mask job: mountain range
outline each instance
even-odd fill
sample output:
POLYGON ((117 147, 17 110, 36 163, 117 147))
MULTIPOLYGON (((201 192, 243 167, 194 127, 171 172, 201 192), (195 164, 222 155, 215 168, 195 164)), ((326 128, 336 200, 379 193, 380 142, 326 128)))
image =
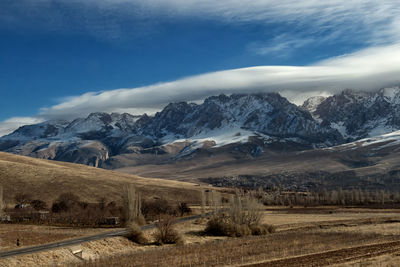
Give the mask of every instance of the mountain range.
MULTIPOLYGON (((400 87, 391 87, 370 92, 346 90, 329 97, 313 97, 305 101, 303 105, 298 106, 276 93, 238 94, 213 96, 206 99, 200 104, 182 102, 169 104, 161 111, 152 116, 94 112, 85 118, 74 118, 70 120, 50 120, 38 124, 22 126, 12 133, 0 138, 0 151, 40 158, 79 163, 110 169, 120 169, 137 166, 174 164, 199 158, 210 158, 224 154, 236 161, 257 160, 271 155, 328 150, 343 151, 343 145, 360 143, 369 138, 379 138, 376 140, 387 140, 379 137, 400 130, 400 87)), ((395 133, 390 142, 397 138, 395 133)))

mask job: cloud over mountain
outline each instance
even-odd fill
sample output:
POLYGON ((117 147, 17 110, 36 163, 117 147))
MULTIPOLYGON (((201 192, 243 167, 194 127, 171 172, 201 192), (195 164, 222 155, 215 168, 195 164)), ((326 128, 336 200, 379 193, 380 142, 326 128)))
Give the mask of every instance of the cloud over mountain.
POLYGON ((68 97, 56 105, 41 108, 38 114, 25 118, 12 118, 0 123, 0 135, 10 132, 20 125, 41 120, 85 116, 92 112, 102 111, 107 112, 153 113, 171 102, 182 101, 199 101, 208 96, 222 93, 279 92, 295 103, 299 103, 307 97, 314 95, 328 95, 346 88, 368 90, 400 84, 400 21, 398 0, 384 0, 349 1, 341 0, 324 1, 306 0, 302 1, 290 0, 278 2, 271 0, 229 0, 223 1, 165 0, 112 0, 62 1, 42 0, 38 1, 23 0, 19 1, 5 1, 0 12, 0 29, 21 31, 26 28, 33 28, 35 32, 63 32, 94 36, 104 40, 124 38, 129 35, 150 34, 166 21, 177 23, 189 18, 198 21, 209 21, 238 26, 250 24, 256 24, 267 29, 272 24, 277 32, 248 45, 248 50, 259 56, 275 54, 293 53, 297 48, 315 43, 335 45, 337 40, 350 40, 359 44, 343 50, 351 53, 304 66, 259 66, 225 70, 187 77, 178 80, 158 83, 136 88, 113 89, 68 97), (365 49, 354 52, 359 46, 365 49))
POLYGON ((223 93, 227 94, 241 92, 274 92, 278 91, 285 95, 289 96, 290 100, 296 102, 298 96, 318 94, 322 92, 334 93, 345 88, 368 90, 394 85, 400 83, 400 61, 400 44, 390 46, 370 48, 355 53, 327 60, 308 66, 261 66, 246 68, 221 71, 194 76, 170 82, 160 83, 143 87, 128 89, 119 89, 100 92, 92 92, 70 98, 66 101, 54 106, 42 109, 39 115, 48 118, 54 118, 76 116, 98 111, 105 111, 109 112, 117 110, 121 111, 126 110, 134 113, 151 112, 161 108, 170 102, 183 101, 194 101, 202 99, 208 96, 223 93))

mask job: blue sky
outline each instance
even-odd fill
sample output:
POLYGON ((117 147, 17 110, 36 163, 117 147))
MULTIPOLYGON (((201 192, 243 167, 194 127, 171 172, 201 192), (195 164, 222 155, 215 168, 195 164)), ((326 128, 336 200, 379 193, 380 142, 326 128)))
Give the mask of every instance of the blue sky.
POLYGON ((170 101, 196 101, 211 94, 253 91, 279 91, 295 100, 310 94, 328 94, 347 87, 372 89, 371 85, 378 87, 397 84, 400 64, 399 43, 400 29, 398 16, 400 12, 397 1, 353 1, 333 0, 328 2, 311 0, 298 1, 246 0, 204 1, 184 0, 149 0, 145 1, 127 0, 3 0, 0 4, 0 86, 1 93, 0 136, 23 124, 61 117, 67 118, 97 111, 127 111, 135 113, 155 111, 170 101), (356 69, 360 72, 348 75, 356 69))

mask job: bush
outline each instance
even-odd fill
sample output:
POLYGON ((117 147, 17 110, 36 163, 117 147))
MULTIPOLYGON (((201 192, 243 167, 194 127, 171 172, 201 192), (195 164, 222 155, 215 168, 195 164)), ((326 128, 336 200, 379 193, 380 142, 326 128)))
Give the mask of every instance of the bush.
POLYGON ((173 218, 170 216, 164 216, 164 218, 160 220, 157 224, 157 229, 154 235, 155 241, 155 243, 160 245, 165 244, 175 244, 180 243, 183 241, 180 235, 173 227, 173 218))
POLYGON ((85 205, 85 203, 80 203, 79 198, 79 197, 70 192, 67 193, 62 193, 58 198, 52 205, 52 209, 51 207, 52 212, 56 213, 61 212, 65 212, 71 210, 75 205, 80 204, 83 209, 85 205))
POLYGON ((263 224, 256 224, 258 225, 254 225, 250 226, 251 234, 254 235, 265 235, 269 233, 274 233, 275 231, 275 227, 273 225, 263 224))
POLYGON ((207 225, 204 232, 210 235, 220 236, 224 236, 228 235, 229 232, 231 232, 231 223, 226 220, 223 219, 225 218, 212 217, 207 223, 207 225))
POLYGON ((271 225, 265 224, 256 224, 249 226, 245 224, 240 224, 234 223, 229 217, 225 216, 223 217, 215 217, 209 220, 206 227, 205 232, 206 234, 218 236, 222 236, 239 237, 251 235, 265 235, 269 233, 275 233, 275 227, 271 225))
POLYGON ((71 192, 66 192, 68 193, 63 193, 59 195, 58 200, 59 202, 63 202, 69 207, 74 205, 80 201, 79 197, 71 192))
POLYGON ((205 231, 208 234, 221 236, 240 237, 250 235, 263 235, 274 232, 274 227, 269 225, 260 224, 262 216, 262 211, 257 199, 251 196, 246 197, 242 197, 237 194, 236 196, 231 198, 229 211, 226 213, 216 213, 208 222, 205 231))
POLYGON ((141 214, 139 214, 139 217, 135 218, 133 222, 134 223, 135 223, 141 226, 141 225, 145 225, 146 224, 146 220, 144 216, 141 214))
POLYGON ((144 216, 147 220, 153 220, 157 219, 162 215, 174 215, 178 214, 178 212, 176 206, 170 205, 170 203, 166 200, 161 198, 159 199, 150 200, 144 201, 142 202, 141 211, 144 216))
POLYGON ((68 208, 64 202, 55 202, 52 204, 51 211, 54 213, 64 212, 68 211, 68 208))
POLYGON ((192 212, 191 208, 186 204, 188 203, 181 202, 183 203, 179 203, 178 208, 179 211, 181 216, 185 215, 186 214, 190 214, 192 212))
POLYGON ((243 224, 237 224, 233 223, 229 217, 214 217, 208 221, 205 231, 208 234, 218 236, 243 237, 241 236, 244 236, 251 235, 251 231, 247 225, 243 224))
POLYGON ((127 226, 127 227, 130 231, 126 236, 128 239, 136 243, 141 244, 147 244, 148 242, 148 241, 144 235, 139 225, 135 223, 129 223, 127 226))
POLYGON ((37 199, 30 201, 31 206, 36 210, 42 210, 47 209, 47 205, 44 201, 37 199))
POLYGON ((268 233, 275 233, 276 231, 276 227, 272 225, 268 225, 267 227, 268 233))

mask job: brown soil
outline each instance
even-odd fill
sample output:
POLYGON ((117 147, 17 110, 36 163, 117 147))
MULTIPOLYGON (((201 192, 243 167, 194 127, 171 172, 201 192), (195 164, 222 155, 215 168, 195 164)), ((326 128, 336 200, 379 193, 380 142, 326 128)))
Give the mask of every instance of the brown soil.
POLYGON ((265 262, 254 264, 248 264, 243 266, 250 266, 255 267, 262 266, 271 267, 308 266, 328 266, 334 264, 344 263, 350 261, 359 260, 379 256, 385 254, 392 253, 400 250, 400 241, 395 241, 383 243, 370 245, 366 245, 355 247, 336 250, 289 258, 284 259, 265 262))

